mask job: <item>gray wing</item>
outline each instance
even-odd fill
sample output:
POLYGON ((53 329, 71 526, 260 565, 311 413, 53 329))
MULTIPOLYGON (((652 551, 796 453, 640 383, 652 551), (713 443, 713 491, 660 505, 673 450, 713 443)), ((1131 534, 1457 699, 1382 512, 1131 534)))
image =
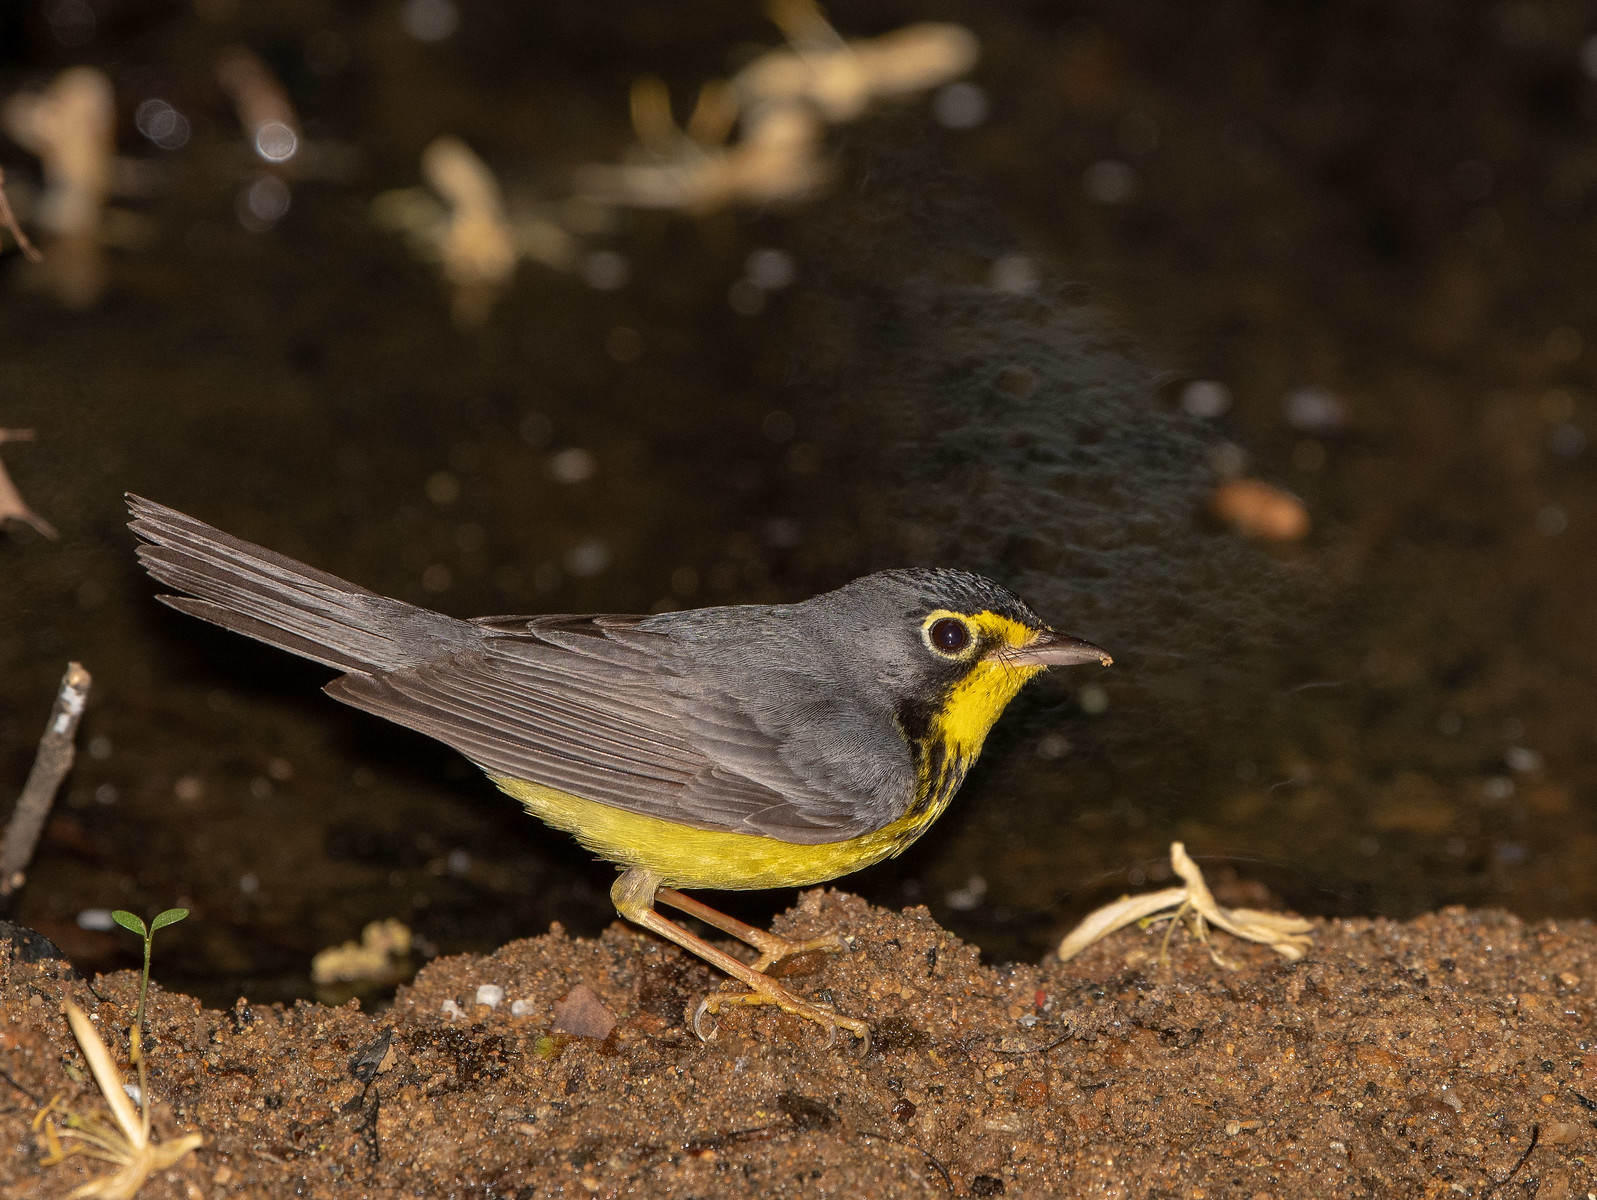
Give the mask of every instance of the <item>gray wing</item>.
MULTIPOLYGON (((326 687, 341 701, 427 734, 453 747, 492 774, 512 776, 631 811, 702 828, 765 835, 803 844, 842 840, 877 829, 907 808, 913 776, 907 744, 886 726, 901 760, 885 778, 860 778, 827 760, 868 748, 841 745, 819 760, 794 749, 720 680, 703 678, 671 636, 637 628, 638 617, 486 618, 472 623, 484 632, 479 647, 398 670, 344 675, 326 687)), ((826 715, 836 722, 835 702, 826 715)))
POLYGON ((667 632, 639 627, 647 618, 600 616, 490 618, 467 623, 379 595, 140 497, 128 496, 141 560, 154 578, 185 594, 160 597, 182 611, 344 671, 327 689, 336 698, 441 740, 492 772, 549 786, 624 809, 704 828, 761 834, 804 844, 843 840, 887 824, 909 804, 913 779, 909 751, 888 713, 851 712, 835 699, 850 692, 809 676, 744 662, 741 675, 667 632))

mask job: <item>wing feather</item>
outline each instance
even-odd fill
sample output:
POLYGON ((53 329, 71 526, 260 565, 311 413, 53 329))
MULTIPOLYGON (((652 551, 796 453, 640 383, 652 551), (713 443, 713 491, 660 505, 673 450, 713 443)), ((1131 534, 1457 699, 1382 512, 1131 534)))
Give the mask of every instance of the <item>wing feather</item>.
POLYGON ((666 635, 636 629, 636 617, 568 617, 500 618, 473 622, 485 632, 480 647, 395 671, 348 674, 328 684, 328 693, 345 702, 448 743, 490 773, 515 777, 631 811, 708 829, 760 834, 803 843, 836 842, 882 825, 884 808, 903 809, 878 797, 861 797, 801 764, 783 763, 780 746, 736 697, 702 677, 679 645, 666 635))
POLYGON ((335 697, 453 745, 486 769, 633 811, 702 828, 762 834, 804 844, 842 840, 880 827, 906 810, 914 786, 911 756, 890 710, 871 710, 854 696, 856 680, 810 649, 817 641, 801 606, 766 606, 650 617, 617 615, 498 617, 465 622, 379 595, 144 499, 130 495, 131 527, 143 542, 138 555, 153 577, 186 595, 161 597, 183 611, 346 672, 327 687, 335 697))

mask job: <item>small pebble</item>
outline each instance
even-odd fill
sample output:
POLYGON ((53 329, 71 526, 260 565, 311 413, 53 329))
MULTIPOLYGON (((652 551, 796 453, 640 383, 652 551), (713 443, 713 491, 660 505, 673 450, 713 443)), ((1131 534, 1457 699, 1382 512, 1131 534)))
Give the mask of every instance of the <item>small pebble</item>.
POLYGON ((504 990, 501 986, 494 984, 482 984, 477 987, 475 995, 476 1003, 492 1008, 497 1008, 504 998, 504 990))
POLYGON ((1095 716, 1099 715, 1106 711, 1109 706, 1109 697, 1107 691, 1098 684, 1088 684, 1078 690, 1077 701, 1084 713, 1095 716))
POLYGON ((1039 1079, 1030 1079, 1017 1084, 1014 1090, 1015 1101, 1023 1107, 1032 1108, 1042 1107, 1048 1102, 1050 1095, 1050 1087, 1046 1081, 1039 1079))
POLYGON ((531 1001, 524 999, 517 999, 511 1002, 510 1010, 511 1016, 520 1017, 526 1016, 532 1013, 534 1009, 534 1005, 531 1001))
POLYGON ((441 1013, 447 1016, 452 1020, 463 1019, 465 1014, 457 1001, 451 998, 443 1000, 440 1006, 441 1013))
POLYGON ((579 483, 590 479, 596 471, 597 463, 595 456, 588 450, 576 447, 571 447, 552 454, 547 464, 549 475, 558 482, 569 484, 579 483))
POLYGON ((1541 1140, 1548 1145, 1561 1146, 1571 1145, 1581 1139, 1584 1132, 1580 1124, 1572 1122, 1550 1122, 1541 1126, 1542 1135, 1541 1140))
POLYGON ((1310 531, 1311 521, 1304 504, 1290 493, 1256 479, 1236 478, 1221 484, 1210 498, 1210 509, 1214 516, 1245 536, 1268 541, 1287 542, 1301 540, 1310 531))
POLYGON ((1307 432, 1325 433, 1339 429, 1346 423, 1348 412, 1346 403, 1341 397, 1327 389, 1318 387, 1296 389, 1286 397, 1283 404, 1286 421, 1291 427, 1307 432))
POLYGON ((944 902, 950 908, 956 911, 972 911, 980 906, 988 890, 988 884, 984 877, 973 874, 967 881, 964 887, 951 891, 945 895, 944 902))
POLYGON ((1542 759, 1539 753, 1526 747, 1516 746, 1508 749, 1505 753, 1505 760, 1507 764, 1513 771, 1521 773, 1536 771, 1542 767, 1542 759))

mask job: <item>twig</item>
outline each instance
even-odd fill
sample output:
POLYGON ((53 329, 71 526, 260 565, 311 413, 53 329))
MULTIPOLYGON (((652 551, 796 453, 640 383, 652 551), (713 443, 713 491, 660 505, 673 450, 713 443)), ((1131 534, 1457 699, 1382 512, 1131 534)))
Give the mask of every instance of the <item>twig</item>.
POLYGON ((30 774, 0 842, 0 901, 6 900, 24 884, 28 867, 56 793, 75 760, 75 733, 86 702, 92 676, 78 662, 70 663, 63 678, 30 774))
POLYGON ((1531 1154, 1537 1147, 1539 1140, 1539 1124, 1533 1124, 1530 1140, 1524 1151, 1513 1167, 1503 1179, 1494 1183, 1481 1193, 1484 1200, 1510 1183, 1524 1166, 1531 1154))
MULTIPOLYGON (((0 462, 0 528, 9 520, 17 520, 30 525, 41 535, 51 540, 58 540, 60 534, 50 523, 31 510, 6 471, 3 462, 0 462)), ((35 435, 33 429, 12 429, 0 428, 0 444, 9 442, 32 441, 35 435)))
POLYGON ((41 261, 43 256, 23 231, 10 204, 4 187, 5 179, 3 169, 0 169, 0 226, 10 231, 15 238, 22 253, 29 261, 36 262, 41 261))
POLYGON ((1035 1053, 1044 1054, 1048 1051, 1072 1039, 1075 1035, 1075 1031, 1067 1025, 1066 1032, 1053 1040, 1041 1045, 1010 1049, 996 1047, 992 1048, 992 1053, 1010 1055, 1025 1055, 1035 1053))
POLYGON ((36 1108, 42 1103, 39 1097, 19 1083, 7 1072, 0 1070, 0 1079, 29 1099, 36 1108))

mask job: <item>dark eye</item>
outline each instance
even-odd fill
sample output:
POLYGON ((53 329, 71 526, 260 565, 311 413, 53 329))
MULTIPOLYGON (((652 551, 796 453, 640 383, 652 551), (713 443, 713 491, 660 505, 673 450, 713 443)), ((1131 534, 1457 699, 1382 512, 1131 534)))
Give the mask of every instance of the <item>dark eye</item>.
POLYGON ((952 618, 944 618, 938 620, 931 625, 929 633, 933 646, 946 653, 956 654, 968 645, 970 638, 969 628, 962 622, 952 618))

